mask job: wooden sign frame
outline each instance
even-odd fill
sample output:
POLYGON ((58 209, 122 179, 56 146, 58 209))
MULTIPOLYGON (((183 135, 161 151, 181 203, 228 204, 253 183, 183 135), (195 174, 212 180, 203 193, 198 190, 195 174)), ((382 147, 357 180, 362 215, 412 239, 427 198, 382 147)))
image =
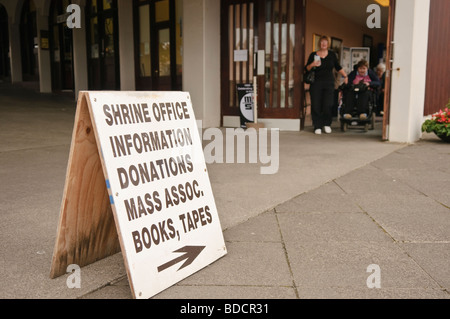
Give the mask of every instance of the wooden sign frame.
MULTIPOLYGON (((102 107, 108 107, 107 101, 103 106, 103 99, 115 104, 117 99, 126 98, 151 100, 157 96, 190 99, 188 94, 181 92, 170 92, 155 94, 151 92, 90 92, 80 92, 78 100, 65 184, 50 274, 51 279, 66 274, 68 265, 75 264, 82 267, 122 251, 123 256, 133 298, 148 298, 204 267, 227 253, 201 147, 201 139, 195 136, 195 146, 191 151, 202 154, 202 158, 197 169, 192 171, 193 176, 205 187, 200 194, 205 199, 197 199, 202 203, 209 203, 211 210, 206 212, 211 228, 204 227, 205 231, 198 231, 196 226, 186 231, 184 218, 190 213, 183 210, 179 216, 174 214, 174 219, 180 218, 183 225, 185 239, 180 241, 180 232, 177 231, 178 240, 159 249, 143 255, 137 248, 136 241, 131 246, 129 229, 125 226, 123 217, 123 207, 119 209, 115 200, 117 188, 117 176, 112 175, 114 182, 107 175, 114 171, 113 159, 109 151, 104 154, 105 140, 109 135, 105 132, 116 132, 116 129, 107 128, 100 118, 102 107), (153 269, 153 275, 148 275, 149 269, 153 269), (123 227, 126 238, 120 233, 123 227)), ((193 131, 197 131, 193 113, 185 124, 193 131)), ((166 181, 151 187, 163 187, 167 193, 166 181)), ((151 129, 153 124, 145 123, 140 129, 151 129)), ((155 128, 167 125, 164 121, 155 124, 155 128)), ((209 224, 202 218, 202 225, 209 224)), ((156 101, 152 106, 159 107, 156 101)), ((175 230, 172 223, 170 229, 175 230)))
POLYGON ((82 267, 112 255, 120 252, 120 243, 105 181, 102 162, 97 144, 94 125, 91 120, 88 93, 80 92, 75 119, 75 124, 73 133, 68 166, 55 247, 53 255, 50 277, 55 278, 66 274, 67 265, 74 264, 82 267))

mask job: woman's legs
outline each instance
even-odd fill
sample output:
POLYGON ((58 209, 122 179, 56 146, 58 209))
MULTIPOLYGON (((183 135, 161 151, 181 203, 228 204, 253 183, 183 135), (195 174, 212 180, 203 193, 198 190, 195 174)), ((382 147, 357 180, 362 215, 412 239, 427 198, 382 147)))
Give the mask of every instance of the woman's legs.
POLYGON ((334 83, 322 82, 317 82, 310 86, 311 104, 311 113, 314 129, 320 129, 325 126, 331 126, 332 118, 333 95, 334 91, 334 83))
POLYGON ((347 91, 349 92, 346 92, 345 97, 344 114, 350 114, 350 116, 353 112, 356 101, 356 96, 355 92, 351 91, 347 91))
POLYGON ((322 99, 320 85, 319 83, 315 83, 310 86, 311 108, 311 113, 312 121, 314 128, 314 130, 318 129, 322 127, 321 116, 321 111, 322 99))
POLYGON ((332 122, 332 111, 334 100, 334 83, 330 83, 324 87, 323 90, 323 116, 324 126, 331 126, 332 122))
POLYGON ((370 92, 369 91, 365 91, 361 93, 358 95, 357 106, 358 114, 366 114, 366 116, 369 112, 369 96, 370 92))
POLYGON ((353 115, 354 109, 356 105, 356 115, 359 116, 364 113, 366 117, 369 112, 369 97, 370 92, 366 91, 356 93, 352 91, 348 92, 345 100, 346 102, 344 108, 344 118, 350 118, 350 116, 345 116, 348 114, 353 115))

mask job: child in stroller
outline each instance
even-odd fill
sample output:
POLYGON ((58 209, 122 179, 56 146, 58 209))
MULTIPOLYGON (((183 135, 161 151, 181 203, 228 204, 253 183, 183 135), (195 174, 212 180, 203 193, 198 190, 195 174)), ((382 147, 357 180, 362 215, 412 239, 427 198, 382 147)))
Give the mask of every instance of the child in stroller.
POLYGON ((367 125, 372 119, 373 111, 375 110, 376 96, 376 91, 380 88, 381 82, 373 71, 369 69, 368 62, 362 59, 355 67, 355 69, 348 75, 348 84, 340 87, 342 94, 342 100, 343 104, 341 108, 341 128, 346 128, 349 122, 358 125, 367 125))

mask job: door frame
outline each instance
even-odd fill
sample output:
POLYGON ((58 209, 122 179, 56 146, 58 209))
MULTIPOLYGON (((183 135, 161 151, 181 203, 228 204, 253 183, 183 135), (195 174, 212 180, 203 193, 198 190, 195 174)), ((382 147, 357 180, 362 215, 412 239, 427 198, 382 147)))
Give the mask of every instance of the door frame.
POLYGON ((395 9, 396 0, 390 0, 389 9, 388 26, 388 30, 386 44, 386 66, 385 77, 384 110, 383 120, 382 135, 382 140, 386 141, 389 139, 388 134, 389 125, 390 105, 390 100, 393 66, 394 38, 395 9))

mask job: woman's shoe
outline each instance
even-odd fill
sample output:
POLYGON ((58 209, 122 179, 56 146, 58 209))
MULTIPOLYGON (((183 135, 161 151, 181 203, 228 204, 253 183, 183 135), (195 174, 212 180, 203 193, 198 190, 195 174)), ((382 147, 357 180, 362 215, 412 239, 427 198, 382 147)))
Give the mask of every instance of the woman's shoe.
POLYGON ((351 119, 352 118, 351 114, 347 114, 349 113, 343 115, 344 119, 351 119))
POLYGON ((316 129, 314 133, 317 135, 321 135, 322 134, 322 130, 320 129, 316 129))
POLYGON ((330 126, 325 126, 324 129, 325 133, 328 134, 332 133, 332 130, 330 126))

